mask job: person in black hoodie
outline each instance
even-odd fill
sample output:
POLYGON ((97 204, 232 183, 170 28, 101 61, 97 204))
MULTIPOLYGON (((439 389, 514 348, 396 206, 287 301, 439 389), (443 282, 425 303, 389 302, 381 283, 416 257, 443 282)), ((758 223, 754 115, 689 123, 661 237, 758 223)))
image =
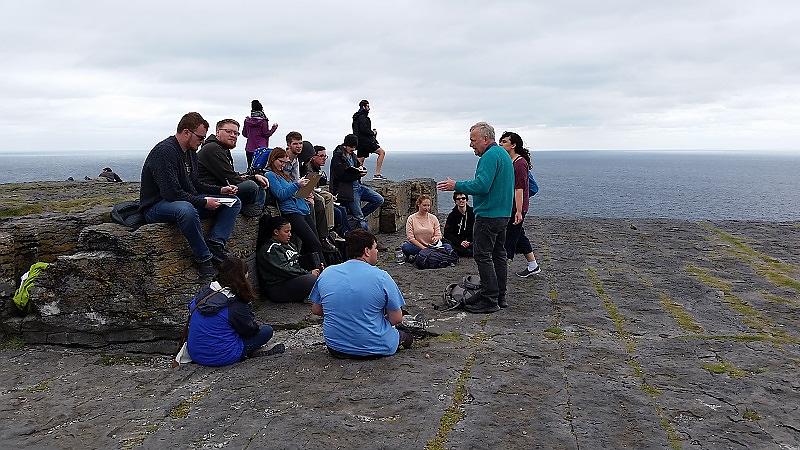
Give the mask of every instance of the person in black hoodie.
POLYGON ((378 156, 375 171, 373 178, 378 179, 385 179, 381 173, 385 152, 380 146, 376 138, 377 134, 377 130, 372 128, 371 119, 367 116, 370 110, 370 106, 368 100, 362 100, 359 104, 359 110, 353 116, 352 128, 353 132, 358 138, 357 157, 363 166, 365 158, 371 153, 376 153, 378 156))
POLYGON ((461 192, 455 191, 453 197, 455 205, 452 211, 448 215, 446 221, 443 235, 446 240, 449 241, 459 256, 472 256, 473 229, 475 217, 472 207, 467 204, 468 200, 468 195, 461 192))
MULTIPOLYGON (((368 230, 366 216, 377 210, 384 203, 384 198, 374 190, 360 182, 361 178, 366 174, 366 170, 354 154, 359 141, 355 135, 351 134, 345 137, 343 143, 334 150, 331 165, 331 173, 330 188, 332 193, 337 196, 337 199, 359 223, 361 228, 368 230), (361 201, 368 203, 362 207, 361 201)), ((379 251, 385 251, 383 246, 379 245, 379 251)))
POLYGON ((244 175, 235 171, 231 151, 236 145, 239 134, 239 123, 232 119, 223 119, 216 124, 216 135, 209 136, 200 150, 197 154, 199 167, 199 179, 205 183, 221 185, 235 185, 238 189, 237 195, 243 203, 241 214, 250 217, 259 217, 263 211, 266 195, 265 188, 269 186, 266 177, 257 174, 253 175, 244 175))

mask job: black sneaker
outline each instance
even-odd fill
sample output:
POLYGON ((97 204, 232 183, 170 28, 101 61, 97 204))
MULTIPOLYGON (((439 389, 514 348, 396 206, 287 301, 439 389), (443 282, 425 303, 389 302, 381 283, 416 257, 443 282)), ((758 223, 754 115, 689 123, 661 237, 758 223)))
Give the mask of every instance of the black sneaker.
POLYGON ((464 304, 463 309, 467 312, 475 314, 484 314, 493 313, 499 311, 500 307, 496 305, 482 306, 475 306, 464 304))
POLYGON ((229 255, 226 248, 224 244, 216 241, 210 240, 206 240, 207 247, 212 254, 212 258, 215 262, 220 263, 226 259, 229 255))
POLYGON ((204 279, 212 278, 217 275, 217 271, 212 262, 212 258, 202 262, 196 262, 197 265, 199 278, 204 279))
POLYGON ((285 353, 286 349, 284 343, 279 343, 266 350, 259 349, 253 352, 249 357, 253 358, 276 355, 285 353))
POLYGON ((527 267, 523 270, 515 274, 518 275, 516 276, 525 278, 530 276, 533 275, 538 274, 542 271, 541 270, 540 266, 537 265, 533 270, 529 270, 527 267))

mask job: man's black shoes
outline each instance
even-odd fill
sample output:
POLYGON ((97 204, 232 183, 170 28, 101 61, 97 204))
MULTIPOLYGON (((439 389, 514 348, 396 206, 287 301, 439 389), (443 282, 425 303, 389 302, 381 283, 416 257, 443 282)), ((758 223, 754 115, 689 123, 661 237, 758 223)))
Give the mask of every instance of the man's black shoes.
POLYGON ((229 255, 223 243, 212 240, 206 240, 207 246, 212 255, 212 259, 217 263, 220 263, 226 259, 229 255))
POLYGON ((213 264, 212 259, 207 260, 202 262, 197 262, 198 274, 200 279, 209 279, 214 277, 218 273, 213 264))

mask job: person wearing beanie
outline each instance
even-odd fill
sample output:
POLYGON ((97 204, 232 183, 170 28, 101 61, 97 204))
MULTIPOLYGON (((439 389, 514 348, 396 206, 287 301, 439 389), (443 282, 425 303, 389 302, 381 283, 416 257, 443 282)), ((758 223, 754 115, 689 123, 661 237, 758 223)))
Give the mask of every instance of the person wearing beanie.
POLYGON ((251 101, 251 114, 245 118, 242 131, 242 134, 247 140, 245 148, 248 165, 248 171, 252 163, 253 156, 256 149, 269 146, 269 138, 274 134, 278 127, 278 123, 273 123, 270 128, 269 122, 264 112, 263 107, 259 100, 255 99, 251 101))
MULTIPOLYGON (((330 184, 331 192, 336 195, 337 199, 358 222, 361 228, 368 230, 366 216, 379 209, 385 199, 374 190, 360 182, 361 178, 366 175, 367 171, 355 155, 359 140, 354 134, 349 134, 344 139, 343 143, 334 150, 331 166, 331 177, 330 184), (361 201, 367 203, 362 208, 361 201)), ((381 251, 385 247, 378 245, 381 251)))

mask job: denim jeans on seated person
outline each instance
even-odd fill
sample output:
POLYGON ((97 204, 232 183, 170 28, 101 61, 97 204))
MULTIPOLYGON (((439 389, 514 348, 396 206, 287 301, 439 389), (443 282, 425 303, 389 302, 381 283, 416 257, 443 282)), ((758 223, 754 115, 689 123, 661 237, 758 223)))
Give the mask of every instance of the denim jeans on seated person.
POLYGON ((473 231, 473 257, 477 265, 481 283, 481 293, 472 298, 478 307, 497 306, 499 299, 506 297, 507 269, 507 262, 505 246, 506 228, 509 218, 487 218, 476 216, 473 231))
POLYGON ((351 230, 350 225, 347 219, 347 210, 344 206, 334 205, 334 224, 335 224, 334 228, 341 237, 344 237, 351 230))
POLYGON ((361 226, 364 230, 368 230, 366 217, 379 208, 384 202, 384 198, 375 191, 367 186, 358 183, 354 190, 354 200, 350 202, 342 202, 346 207, 351 215, 358 220, 361 226), (361 204, 362 201, 367 203, 362 208, 361 204))
MULTIPOLYGON (((418 254, 422 249, 410 242, 406 241, 401 245, 401 249, 404 254, 408 256, 413 256, 418 254)), ((452 251, 453 249, 451 245, 446 243, 442 243, 442 248, 448 249, 452 251)))
POLYGON ((263 208, 266 197, 265 189, 261 187, 258 183, 252 180, 246 180, 237 185, 238 190, 237 195, 244 205, 253 204, 263 208))
POLYGON ((202 228, 200 220, 209 217, 215 217, 213 226, 209 232, 208 239, 224 244, 228 241, 234 227, 236 218, 241 208, 241 200, 229 207, 221 205, 215 210, 209 210, 205 208, 197 209, 190 203, 186 201, 171 201, 161 200, 146 211, 145 218, 148 223, 176 223, 188 242, 197 262, 207 261, 212 255, 203 237, 202 228))
POLYGON ((263 346, 273 337, 273 329, 270 325, 262 324, 256 334, 250 337, 243 338, 244 347, 241 359, 244 359, 263 346))

